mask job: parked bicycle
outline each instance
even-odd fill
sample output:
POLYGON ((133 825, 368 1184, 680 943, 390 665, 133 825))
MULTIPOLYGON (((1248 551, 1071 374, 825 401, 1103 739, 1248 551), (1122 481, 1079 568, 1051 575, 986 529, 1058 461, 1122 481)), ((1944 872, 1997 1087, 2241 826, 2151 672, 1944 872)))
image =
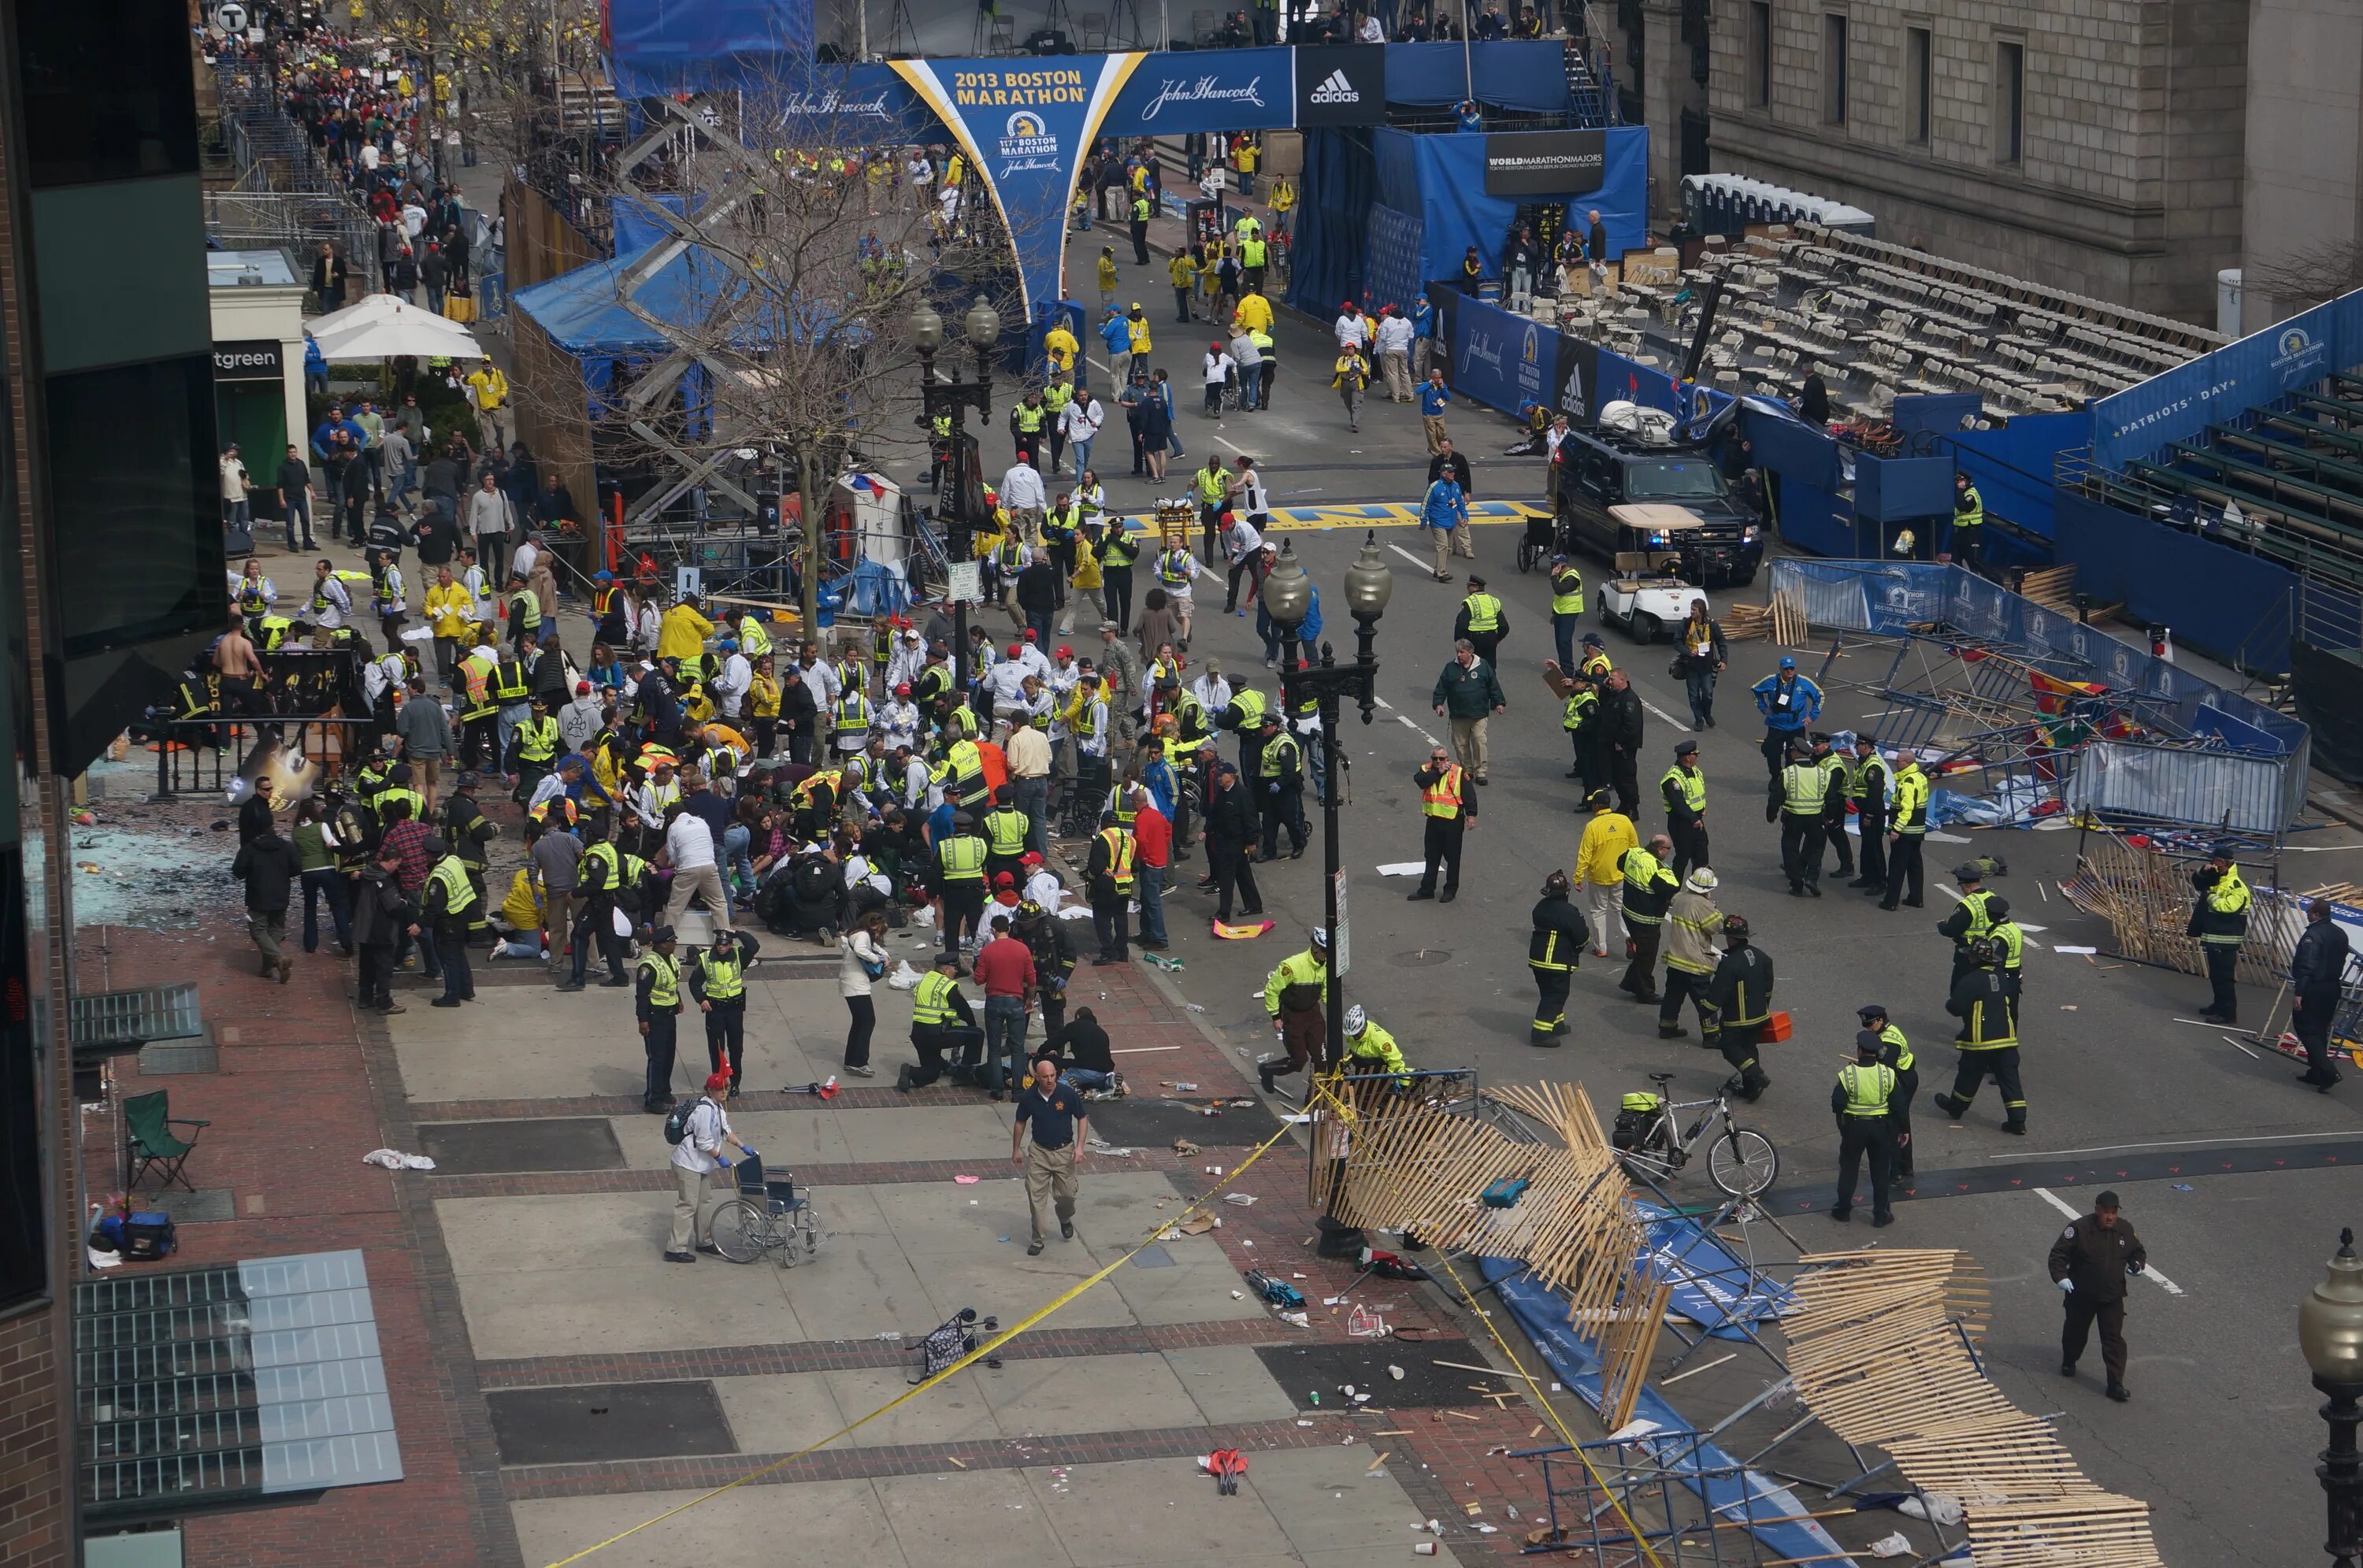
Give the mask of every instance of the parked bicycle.
POLYGON ((1688 1165, 1702 1140, 1714 1128, 1705 1151, 1709 1178, 1727 1196, 1756 1198, 1772 1187, 1779 1170, 1778 1152, 1769 1138, 1755 1130, 1737 1125, 1732 1118, 1728 1091, 1720 1089, 1712 1098, 1682 1102, 1670 1101, 1665 1091, 1674 1074, 1648 1074, 1655 1089, 1624 1095, 1611 1138, 1627 1172, 1638 1179, 1663 1184, 1688 1165), (1685 1132, 1680 1128, 1678 1114, 1696 1110, 1702 1112, 1685 1132))

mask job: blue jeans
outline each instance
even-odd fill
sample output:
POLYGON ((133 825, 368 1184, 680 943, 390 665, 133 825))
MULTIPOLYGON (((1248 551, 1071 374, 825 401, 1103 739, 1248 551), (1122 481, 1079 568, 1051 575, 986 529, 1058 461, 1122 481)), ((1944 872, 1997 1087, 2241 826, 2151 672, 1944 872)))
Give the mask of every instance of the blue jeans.
POLYGON ((1137 937, 1140 942, 1164 944, 1167 940, 1162 907, 1162 892, 1168 867, 1141 866, 1137 867, 1136 889, 1140 908, 1138 919, 1137 937))
POLYGON ((1114 1075, 1079 1067, 1069 1067, 1061 1075, 1061 1081, 1081 1090, 1106 1091, 1114 1087, 1114 1075))
POLYGON ((1094 438, 1071 441, 1069 447, 1073 455, 1073 471, 1078 478, 1092 466, 1092 455, 1094 438))
POLYGON ((979 1077, 999 1073, 999 1082, 986 1085, 990 1088, 1020 1082, 1026 1074, 1025 1055, 1027 1015, 1022 997, 988 997, 984 1005, 985 1057, 979 1077))
POLYGON ((1571 674, 1576 668, 1575 654, 1576 629, 1580 619, 1580 613, 1574 614, 1555 614, 1551 617, 1559 665, 1563 674, 1571 674))
POLYGON ((331 867, 305 870, 301 873, 305 906, 303 948, 307 954, 318 951, 317 911, 320 901, 327 901, 338 945, 349 948, 352 944, 349 919, 349 888, 343 874, 331 867))
POLYGON ((1694 727, 1703 727, 1711 714, 1717 677, 1710 668, 1685 676, 1686 693, 1694 727))
POLYGON ((743 823, 733 823, 726 829, 721 847, 723 864, 726 867, 725 885, 737 896, 741 889, 748 898, 752 897, 758 883, 751 865, 749 827, 743 823), (740 884, 738 888, 731 888, 734 882, 740 884))
POLYGON ((490 771, 505 773, 512 738, 516 729, 531 718, 530 703, 516 703, 500 707, 497 716, 498 752, 490 771))
POLYGON ((1015 804, 1027 814, 1029 823, 1026 841, 1028 848, 1037 854, 1047 855, 1047 805, 1048 780, 1045 778, 1014 778, 1015 804))

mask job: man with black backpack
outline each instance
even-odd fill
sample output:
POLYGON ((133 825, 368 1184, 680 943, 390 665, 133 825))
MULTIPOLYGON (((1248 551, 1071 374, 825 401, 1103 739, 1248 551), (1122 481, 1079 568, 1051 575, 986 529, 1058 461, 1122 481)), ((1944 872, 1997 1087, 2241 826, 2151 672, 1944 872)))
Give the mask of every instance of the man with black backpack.
MULTIPOLYGON (((710 1215, 705 1203, 715 1175, 727 1171, 730 1163, 722 1154, 723 1144, 729 1144, 749 1158, 756 1154, 731 1131, 721 1101, 732 1086, 727 1074, 716 1072, 705 1079, 703 1097, 672 1108, 665 1124, 667 1142, 672 1145, 671 1164, 676 1183, 676 1201, 664 1259, 671 1263, 694 1263, 694 1252, 719 1255, 710 1240, 699 1241, 701 1234, 710 1236, 710 1215)), ((670 928, 663 931, 664 945, 671 946, 670 928)))
MULTIPOLYGON (((670 1093, 675 1058, 677 1018, 682 1010, 680 967, 676 956, 675 933, 671 926, 659 926, 652 933, 650 951, 642 956, 637 971, 636 1015, 646 1055, 646 1074, 643 1100, 644 1112, 664 1115, 671 1105, 670 1093)), ((717 1074, 722 1088, 716 1093, 726 1092, 729 1087, 727 1076, 717 1074)), ((668 1137, 673 1130, 668 1122, 668 1137)))

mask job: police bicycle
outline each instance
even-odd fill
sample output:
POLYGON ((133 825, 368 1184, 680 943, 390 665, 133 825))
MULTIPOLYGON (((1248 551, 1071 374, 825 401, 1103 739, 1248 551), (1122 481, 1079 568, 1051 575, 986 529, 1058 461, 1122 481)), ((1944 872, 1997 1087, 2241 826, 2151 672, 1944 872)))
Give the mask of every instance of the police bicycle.
POLYGON ((1702 1138, 1714 1127, 1705 1151, 1709 1178, 1727 1196, 1745 1199, 1757 1198, 1772 1187, 1779 1172, 1778 1150, 1763 1133, 1737 1125, 1732 1118, 1728 1088, 1718 1089, 1712 1098, 1682 1102, 1670 1101, 1666 1090, 1674 1074, 1651 1073, 1652 1090, 1624 1095, 1611 1140, 1626 1171, 1636 1178, 1658 1186, 1688 1165, 1702 1138), (1677 1114, 1695 1110, 1702 1112, 1685 1132, 1681 1128, 1677 1114))
POLYGON ((717 1209, 711 1220, 711 1241, 721 1255, 732 1263, 751 1264, 769 1254, 774 1256, 781 1266, 791 1267, 815 1256, 825 1237, 809 1188, 800 1190, 793 1176, 767 1178, 760 1158, 750 1151, 734 1168, 739 1196, 717 1209))

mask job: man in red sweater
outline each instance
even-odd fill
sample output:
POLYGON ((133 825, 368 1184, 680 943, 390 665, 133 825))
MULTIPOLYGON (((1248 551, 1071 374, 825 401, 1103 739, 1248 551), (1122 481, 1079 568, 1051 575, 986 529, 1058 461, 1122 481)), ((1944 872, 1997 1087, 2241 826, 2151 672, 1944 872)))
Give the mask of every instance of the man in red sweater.
POLYGON ((995 913, 990 928, 993 935, 976 957, 973 975, 986 992, 983 1016, 986 1052, 977 1077, 996 1101, 1005 1085, 1014 1097, 1029 1071, 1026 1050, 1028 1009, 1037 976, 1028 945, 1013 936, 1007 915, 995 913))
POLYGON ((1147 789, 1135 784, 1131 790, 1131 804, 1137 812, 1132 829, 1136 842, 1136 889, 1139 907, 1137 946, 1159 951, 1169 946, 1161 903, 1163 888, 1169 877, 1172 852, 1172 825, 1156 807, 1147 789))

